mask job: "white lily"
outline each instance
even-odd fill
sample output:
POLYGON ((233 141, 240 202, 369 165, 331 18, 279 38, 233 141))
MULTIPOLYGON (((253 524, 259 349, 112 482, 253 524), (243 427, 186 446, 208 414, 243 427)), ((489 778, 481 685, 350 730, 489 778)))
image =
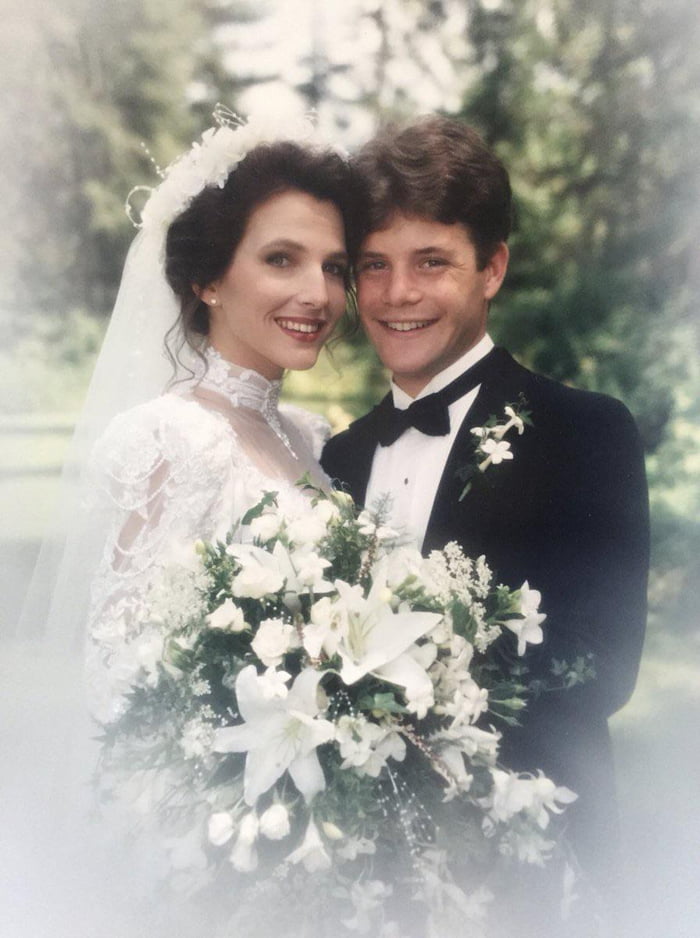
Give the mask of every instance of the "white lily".
MULTIPOLYGON (((415 660, 405 654, 414 642, 433 628, 442 617, 436 613, 405 611, 401 607, 395 612, 386 600, 386 586, 379 578, 373 585, 369 595, 366 599, 360 586, 351 586, 340 579, 335 583, 346 618, 346 629, 338 645, 337 651, 341 658, 340 676, 346 685, 351 685, 370 672, 385 676, 392 682, 413 689, 417 680, 422 682, 423 678, 418 675, 418 670, 422 670, 415 660), (391 676, 383 674, 386 666, 390 666, 391 676)), ((418 688, 414 696, 420 697, 422 688, 418 688)))
POLYGON ((272 787, 286 770, 308 803, 325 786, 325 779, 315 748, 334 737, 334 723, 319 717, 320 711, 317 700, 317 689, 321 674, 313 669, 306 669, 298 675, 286 696, 269 697, 265 682, 259 678, 253 664, 242 669, 236 680, 236 692, 239 711, 244 720, 244 724, 218 729, 215 734, 213 750, 220 752, 247 752, 244 779, 244 797, 247 804, 253 806, 261 795, 272 787))
POLYGON ((277 593, 284 586, 284 576, 275 557, 261 548, 250 544, 232 544, 227 549, 227 553, 239 561, 242 568, 233 578, 231 588, 234 596, 261 599, 266 596, 277 593))

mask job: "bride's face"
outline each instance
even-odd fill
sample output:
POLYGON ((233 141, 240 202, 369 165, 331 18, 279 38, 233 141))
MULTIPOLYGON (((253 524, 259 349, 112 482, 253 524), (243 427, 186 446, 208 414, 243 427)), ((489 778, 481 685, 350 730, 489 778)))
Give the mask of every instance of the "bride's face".
POLYGON ((303 370, 311 367, 345 309, 345 275, 348 265, 341 214, 332 202, 319 200, 301 190, 288 190, 269 197, 252 212, 243 237, 225 274, 202 291, 201 297, 211 307, 209 341, 228 361, 254 370, 271 380, 280 378, 285 369, 303 370))

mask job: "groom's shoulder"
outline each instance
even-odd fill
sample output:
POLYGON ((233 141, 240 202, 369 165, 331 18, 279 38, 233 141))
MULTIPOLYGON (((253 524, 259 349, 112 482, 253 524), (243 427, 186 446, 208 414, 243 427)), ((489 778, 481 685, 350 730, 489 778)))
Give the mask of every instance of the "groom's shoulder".
POLYGON ((619 400, 611 396, 600 392, 579 388, 531 370, 508 355, 507 369, 513 389, 520 391, 527 400, 530 407, 541 411, 553 419, 557 418, 568 423, 575 423, 580 420, 596 420, 634 422, 627 407, 619 400))

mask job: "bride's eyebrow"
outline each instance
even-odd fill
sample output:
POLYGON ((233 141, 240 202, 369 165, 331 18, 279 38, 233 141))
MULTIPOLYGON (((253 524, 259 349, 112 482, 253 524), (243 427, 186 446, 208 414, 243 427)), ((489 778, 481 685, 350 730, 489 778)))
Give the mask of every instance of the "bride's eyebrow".
POLYGON ((296 250, 303 250, 306 248, 302 244, 291 239, 280 238, 266 243, 261 246, 261 250, 265 251, 277 249, 296 250))
MULTIPOLYGON (((260 249, 263 252, 268 252, 274 250, 284 250, 304 252, 308 250, 308 246, 291 239, 281 238, 262 245, 260 249)), ((332 250, 328 255, 329 258, 340 260, 347 260, 348 256, 347 252, 340 250, 332 250)))

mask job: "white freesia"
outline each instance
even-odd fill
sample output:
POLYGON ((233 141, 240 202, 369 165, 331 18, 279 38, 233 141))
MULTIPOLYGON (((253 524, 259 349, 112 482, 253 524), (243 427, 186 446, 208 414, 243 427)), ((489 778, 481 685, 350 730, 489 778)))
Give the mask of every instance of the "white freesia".
POLYGON ((517 635, 518 641, 518 655, 524 655, 527 644, 541 644, 543 640, 543 632, 540 624, 546 619, 546 614, 538 612, 541 594, 538 590, 530 589, 528 581, 525 581, 520 589, 520 605, 519 612, 523 619, 509 619, 504 622, 505 626, 517 635))
POLYGON ((338 719, 336 738, 343 759, 342 768, 352 768, 363 774, 377 778, 389 757, 401 762, 405 757, 407 745, 391 724, 379 724, 372 722, 361 716, 354 717, 347 714, 338 719))
POLYGON ((491 464, 497 465, 504 461, 513 459, 510 443, 506 441, 498 441, 492 438, 488 438, 480 443, 480 450, 488 457, 483 462, 479 464, 479 468, 482 472, 491 464))
POLYGON ((392 730, 384 735, 373 748, 368 759, 361 767, 362 772, 372 777, 378 777, 390 758, 396 761, 403 761, 406 755, 406 743, 397 732, 392 730))
POLYGON ((214 749, 219 752, 247 752, 244 779, 244 796, 246 803, 252 806, 287 771, 307 802, 326 785, 316 749, 319 745, 332 739, 335 731, 334 724, 321 717, 317 699, 317 691, 321 673, 308 668, 299 674, 286 697, 266 698, 254 665, 249 665, 242 669, 236 680, 236 692, 239 710, 244 724, 218 729, 215 734, 214 749))
POLYGON ((258 837, 259 827, 259 821, 255 812, 250 812, 242 818, 238 831, 238 835, 231 852, 229 859, 234 868, 240 872, 252 872, 257 868, 258 862, 257 852, 255 848, 255 843, 258 837))
POLYGON ((383 524, 378 520, 377 515, 366 509, 360 513, 357 519, 360 533, 370 536, 374 536, 379 543, 396 540, 399 536, 399 532, 388 526, 383 524))
POLYGON ((262 620, 251 644, 252 649, 267 668, 274 667, 280 664, 284 655, 297 644, 297 633, 293 626, 278 618, 262 620))
POLYGON ((347 632, 347 619, 342 608, 328 597, 324 597, 314 603, 310 611, 310 621, 304 625, 302 643, 305 649, 311 658, 318 658, 323 650, 330 658, 336 653, 342 636, 347 632))
POLYGON ((331 562, 323 558, 316 552, 307 549, 295 551, 290 558, 295 569, 297 582, 301 588, 316 593, 332 591, 332 584, 324 579, 325 570, 331 566, 331 562))
POLYGON ((273 667, 268 667, 263 674, 259 676, 259 684, 261 692, 264 698, 269 700, 276 697, 283 698, 287 696, 288 692, 287 684, 291 677, 289 673, 283 670, 273 667))
POLYGON ((207 616, 207 622, 210 628, 224 630, 234 632, 239 632, 245 630, 248 626, 245 620, 242 610, 228 597, 220 606, 207 616))
POLYGON ((290 824, 289 813, 286 807, 280 803, 274 803, 260 816, 259 823, 259 830, 261 835, 271 840, 278 840, 282 839, 288 835, 290 831, 290 824))
POLYGON ((524 811, 533 818, 541 829, 545 829, 549 824, 550 812, 560 813, 562 809, 560 805, 573 802, 578 796, 566 787, 557 787, 550 779, 539 774, 534 777, 520 776, 513 772, 494 768, 492 772, 493 786, 491 793, 483 802, 488 809, 491 817, 497 822, 508 822, 515 814, 524 811))
POLYGON ((442 729, 431 735, 429 739, 439 752, 443 745, 455 745, 471 760, 476 759, 490 766, 494 766, 497 757, 500 738, 500 734, 495 730, 484 730, 470 724, 463 723, 452 725, 448 728, 442 729))
POLYGON ((450 801, 459 794, 470 790, 473 779, 473 775, 466 770, 463 750, 457 746, 447 745, 441 747, 439 751, 441 761, 447 769, 448 779, 448 784, 443 794, 443 801, 450 801))
POLYGON ((315 822, 310 819, 302 844, 287 857, 288 862, 295 863, 302 863, 308 872, 317 872, 329 869, 331 865, 331 859, 325 847, 315 822))
POLYGON ((383 558, 383 567, 382 574, 385 578, 388 585, 393 591, 410 580, 422 580, 425 564, 425 560, 418 549, 410 546, 401 546, 396 548, 383 558))

